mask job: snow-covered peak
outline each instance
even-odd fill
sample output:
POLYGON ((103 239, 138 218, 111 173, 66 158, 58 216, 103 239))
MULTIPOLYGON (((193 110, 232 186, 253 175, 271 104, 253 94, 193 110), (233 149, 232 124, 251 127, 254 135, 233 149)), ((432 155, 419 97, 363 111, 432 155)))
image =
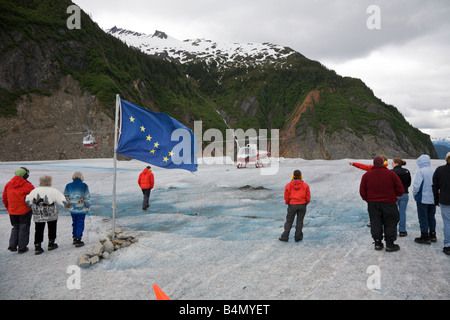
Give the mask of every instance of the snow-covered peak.
POLYGON ((189 39, 181 41, 172 37, 161 31, 156 31, 152 35, 118 28, 116 26, 105 31, 120 39, 128 45, 139 49, 145 53, 161 57, 170 61, 177 61, 181 63, 186 63, 198 59, 202 59, 208 62, 217 62, 220 66, 225 67, 231 65, 245 65, 256 64, 266 62, 274 62, 287 57, 296 52, 289 48, 269 43, 221 43, 206 39, 189 39))
POLYGON ((450 137, 444 138, 438 138, 432 137, 431 140, 433 144, 438 145, 445 145, 449 147, 450 147, 450 137))

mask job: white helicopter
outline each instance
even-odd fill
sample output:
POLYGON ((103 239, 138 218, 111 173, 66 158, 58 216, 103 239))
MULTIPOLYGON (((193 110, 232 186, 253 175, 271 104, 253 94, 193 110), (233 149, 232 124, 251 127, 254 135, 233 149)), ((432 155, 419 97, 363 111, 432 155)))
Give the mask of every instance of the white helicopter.
POLYGON ((81 149, 83 152, 88 149, 92 149, 93 147, 97 152, 98 150, 98 140, 92 135, 90 130, 88 130, 88 135, 83 137, 83 146, 81 149))
MULTIPOLYGON (((253 166, 253 165, 257 168, 263 167, 270 164, 270 151, 258 150, 257 143, 251 143, 249 138, 249 143, 241 147, 237 138, 235 137, 236 142, 238 151, 237 154, 237 168, 239 169, 243 168, 247 168, 247 166, 253 166)), ((268 150, 270 150, 270 142, 269 140, 268 150)))
MULTIPOLYGON (((83 137, 81 151, 83 152, 89 149, 95 149, 97 152, 99 147, 98 140, 93 134, 94 132, 97 133, 110 133, 114 131, 93 131, 86 127, 87 133, 87 135, 83 137)), ((83 132, 77 132, 75 133, 65 133, 68 134, 86 134, 83 132)))

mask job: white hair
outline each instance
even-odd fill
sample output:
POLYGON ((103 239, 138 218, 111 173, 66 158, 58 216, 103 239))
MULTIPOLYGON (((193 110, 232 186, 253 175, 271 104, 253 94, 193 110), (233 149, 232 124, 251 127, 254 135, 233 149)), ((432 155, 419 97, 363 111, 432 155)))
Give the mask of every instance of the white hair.
POLYGON ((42 176, 41 175, 39 182, 40 180, 40 186, 43 187, 51 187, 52 183, 52 176, 46 175, 42 176))
POLYGON ((73 181, 75 179, 81 179, 79 180, 84 181, 84 177, 82 173, 80 171, 76 171, 73 175, 72 177, 73 181))

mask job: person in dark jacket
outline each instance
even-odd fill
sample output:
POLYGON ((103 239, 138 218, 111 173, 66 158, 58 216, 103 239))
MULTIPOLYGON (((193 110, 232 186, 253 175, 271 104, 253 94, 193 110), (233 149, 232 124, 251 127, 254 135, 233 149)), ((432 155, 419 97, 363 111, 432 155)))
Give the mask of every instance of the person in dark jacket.
POLYGON ((405 192, 403 195, 398 198, 397 204, 399 211, 400 216, 400 220, 398 225, 399 233, 399 237, 403 237, 407 236, 406 225, 406 211, 409 199, 409 194, 408 189, 411 184, 411 176, 409 170, 402 167, 407 163, 399 158, 394 158, 392 163, 393 167, 392 171, 398 175, 403 185, 405 192))
POLYGON ((297 243, 303 239, 303 234, 302 230, 303 226, 303 222, 306 212, 306 208, 310 201, 311 195, 309 186, 302 181, 302 175, 300 170, 295 170, 292 177, 292 181, 286 185, 284 194, 285 204, 288 206, 284 231, 279 239, 281 241, 288 242, 289 238, 289 234, 296 216, 297 216, 296 230, 294 239, 297 243))
POLYGON ((443 252, 448 255, 450 255, 450 151, 446 156, 446 165, 438 167, 435 171, 433 175, 433 183, 432 187, 434 195, 434 200, 436 205, 440 207, 443 221, 444 225, 444 245, 443 252))
POLYGON ((140 174, 138 179, 138 183, 142 191, 143 195, 142 211, 143 210, 147 210, 150 206, 149 201, 151 190, 153 189, 154 185, 154 176, 151 170, 151 166, 147 166, 140 174))
POLYGON ((396 203, 399 197, 404 194, 404 188, 400 179, 395 173, 388 169, 383 165, 384 159, 378 156, 374 160, 374 167, 362 176, 360 187, 360 194, 362 199, 368 203, 368 209, 371 226, 371 233, 375 243, 375 250, 380 250, 384 247, 382 242, 384 229, 384 237, 386 244, 386 251, 390 252, 397 251, 401 248, 393 242, 397 239, 397 225, 399 221, 399 212, 396 203))
POLYGON ((29 236, 32 213, 30 208, 26 205, 25 198, 35 187, 27 180, 29 176, 29 169, 22 167, 15 171, 15 176, 5 185, 2 196, 3 203, 9 214, 11 225, 13 226, 10 237, 8 250, 21 254, 28 251, 29 236))

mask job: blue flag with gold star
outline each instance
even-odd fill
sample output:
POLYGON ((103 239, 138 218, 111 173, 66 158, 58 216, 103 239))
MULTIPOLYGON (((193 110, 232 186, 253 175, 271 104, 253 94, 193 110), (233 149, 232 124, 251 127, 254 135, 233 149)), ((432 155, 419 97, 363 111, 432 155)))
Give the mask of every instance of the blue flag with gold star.
POLYGON ((197 171, 197 158, 194 156, 198 149, 193 132, 182 124, 165 113, 159 113, 148 110, 121 99, 121 120, 119 141, 117 146, 116 153, 160 167, 168 169, 184 169, 193 172, 197 171))

